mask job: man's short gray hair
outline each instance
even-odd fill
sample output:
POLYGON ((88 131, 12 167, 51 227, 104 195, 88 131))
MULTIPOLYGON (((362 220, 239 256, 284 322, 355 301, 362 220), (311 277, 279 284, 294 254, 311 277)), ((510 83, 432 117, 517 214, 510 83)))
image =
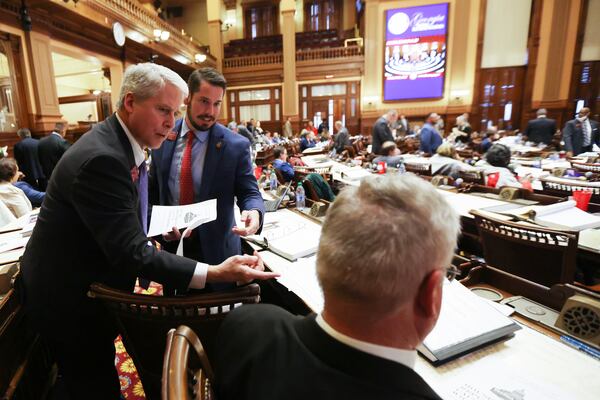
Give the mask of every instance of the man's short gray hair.
POLYGON ((17 131, 17 135, 22 139, 31 137, 31 133, 29 129, 27 128, 21 128, 17 131))
POLYGON ((142 101, 152 97, 168 83, 177 87, 182 94, 184 98, 188 96, 188 88, 186 82, 176 73, 170 69, 160 65, 152 63, 143 63, 129 66, 125 72, 117 106, 118 110, 123 107, 124 100, 127 93, 132 93, 137 100, 142 101))
POLYGON ((397 110, 393 109, 389 109, 391 110, 388 110, 387 114, 389 117, 393 117, 398 115, 398 114, 397 110))
POLYGON ((541 108, 537 110, 536 114, 539 118, 539 116, 543 116, 547 115, 547 110, 545 108, 541 108))
POLYGON ((447 267, 451 261, 460 229, 459 216, 431 184, 412 174, 397 176, 367 177, 359 187, 348 187, 343 190, 329 209, 322 230, 317 258, 317 275, 326 297, 330 295, 350 301, 368 304, 374 308, 392 311, 412 300, 425 276, 435 269, 447 267))

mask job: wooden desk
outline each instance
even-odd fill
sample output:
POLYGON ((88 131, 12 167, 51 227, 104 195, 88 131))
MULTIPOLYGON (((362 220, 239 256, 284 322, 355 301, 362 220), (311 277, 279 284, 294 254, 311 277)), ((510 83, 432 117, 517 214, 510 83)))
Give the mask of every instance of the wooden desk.
MULTIPOLYGON (((574 399, 589 400, 596 399, 600 389, 600 362, 556 340, 556 336, 547 330, 541 329, 543 333, 529 328, 531 323, 520 318, 514 318, 519 322, 524 323, 524 328, 516 332, 513 338, 487 346, 438 367, 433 366, 423 358, 418 357, 415 369, 444 399, 458 400, 463 399, 496 399, 494 392, 500 390, 515 391, 524 390, 524 399, 574 399)), ((323 305, 322 293, 316 279, 315 266, 308 260, 292 263, 268 252, 262 251, 263 257, 268 268, 283 274, 278 281, 301 298, 312 311, 321 312, 323 305)))

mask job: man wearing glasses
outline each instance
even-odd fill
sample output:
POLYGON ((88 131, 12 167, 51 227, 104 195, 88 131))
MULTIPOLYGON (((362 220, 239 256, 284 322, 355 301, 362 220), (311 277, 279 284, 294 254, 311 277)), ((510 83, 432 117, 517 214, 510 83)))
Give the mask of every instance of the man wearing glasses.
POLYGON ((220 399, 304 399, 309 397, 355 399, 440 399, 437 395, 414 371, 417 347, 434 327, 440 312, 443 281, 446 276, 454 278, 455 272, 446 268, 452 258, 460 228, 459 217, 432 185, 416 176, 408 175, 371 177, 362 181, 360 187, 349 187, 343 190, 328 211, 322 230, 317 259, 317 276, 324 295, 324 310, 319 314, 300 318, 272 305, 245 306, 232 312, 219 331, 215 365, 216 390, 220 399))

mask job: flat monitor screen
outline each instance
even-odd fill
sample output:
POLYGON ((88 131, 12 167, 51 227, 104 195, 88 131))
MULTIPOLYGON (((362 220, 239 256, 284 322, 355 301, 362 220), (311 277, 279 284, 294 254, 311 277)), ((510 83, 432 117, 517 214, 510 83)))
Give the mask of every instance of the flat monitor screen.
POLYGON ((384 100, 388 101, 439 98, 443 97, 447 50, 446 43, 448 20, 448 3, 387 10, 385 18, 386 24, 384 59, 384 100))

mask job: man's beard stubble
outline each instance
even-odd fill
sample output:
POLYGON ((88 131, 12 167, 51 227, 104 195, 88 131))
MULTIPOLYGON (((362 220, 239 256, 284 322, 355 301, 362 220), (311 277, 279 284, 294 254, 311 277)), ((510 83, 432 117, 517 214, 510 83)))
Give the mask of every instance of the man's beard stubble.
MULTIPOLYGON (((204 127, 198 124, 193 118, 191 114, 191 110, 189 107, 186 112, 188 121, 189 121, 193 128, 197 131, 208 131, 214 125, 215 121, 215 119, 211 117, 212 119, 212 121, 207 125, 209 126, 204 127)), ((198 116, 198 118, 210 117, 211 116, 205 115, 200 115, 202 116, 198 116)))

